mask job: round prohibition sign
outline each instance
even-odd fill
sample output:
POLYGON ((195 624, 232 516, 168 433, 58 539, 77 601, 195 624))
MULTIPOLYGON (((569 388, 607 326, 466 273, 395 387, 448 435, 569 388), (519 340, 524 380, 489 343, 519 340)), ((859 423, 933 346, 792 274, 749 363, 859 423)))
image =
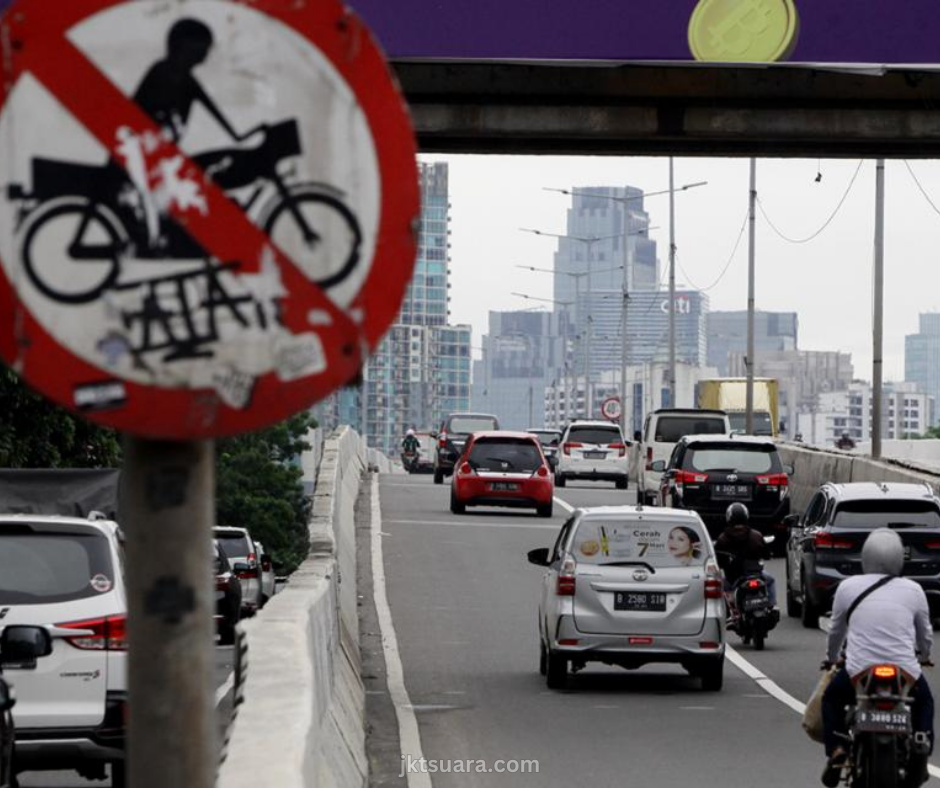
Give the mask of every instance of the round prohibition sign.
POLYGON ((0 20, 5 79, 0 86, 0 150, 4 150, 5 194, 0 196, 0 357, 45 396, 100 423, 146 437, 177 440, 213 437, 260 428, 304 409, 353 379, 398 312, 417 252, 414 225, 420 211, 414 135, 404 100, 376 43, 362 22, 337 0, 297 3, 292 0, 186 0, 150 6, 125 0, 70 0, 50 14, 48 0, 15 0, 0 20))
POLYGON ((621 404, 619 398, 613 397, 608 398, 602 403, 601 410, 602 415, 607 419, 611 421, 618 421, 621 415, 621 404))

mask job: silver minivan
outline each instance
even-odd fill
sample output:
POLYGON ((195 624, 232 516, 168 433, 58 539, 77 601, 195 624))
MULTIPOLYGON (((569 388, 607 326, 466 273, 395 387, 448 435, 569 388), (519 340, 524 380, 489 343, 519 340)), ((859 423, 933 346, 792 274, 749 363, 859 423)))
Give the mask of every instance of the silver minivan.
POLYGON ((570 670, 582 670, 588 662, 601 662, 633 669, 648 663, 677 663, 700 679, 705 690, 720 690, 723 681, 725 605, 719 568, 707 529, 695 512, 626 506, 579 508, 563 525, 553 547, 534 550, 528 554, 529 562, 544 567, 539 609, 540 669, 551 689, 565 688, 570 670))

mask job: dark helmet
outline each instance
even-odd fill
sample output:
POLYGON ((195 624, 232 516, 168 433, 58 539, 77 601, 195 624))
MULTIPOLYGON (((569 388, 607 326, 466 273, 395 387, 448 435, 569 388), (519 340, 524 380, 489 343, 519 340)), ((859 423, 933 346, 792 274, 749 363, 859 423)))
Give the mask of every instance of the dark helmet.
POLYGON ((731 526, 743 524, 747 524, 749 520, 749 512, 747 508, 743 503, 735 502, 728 506, 725 514, 727 525, 731 526))

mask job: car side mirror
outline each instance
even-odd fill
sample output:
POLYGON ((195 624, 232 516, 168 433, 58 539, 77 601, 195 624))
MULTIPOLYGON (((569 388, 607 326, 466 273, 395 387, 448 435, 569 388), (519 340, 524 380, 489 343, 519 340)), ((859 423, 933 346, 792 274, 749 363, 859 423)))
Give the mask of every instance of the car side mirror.
POLYGON ((642 436, 641 431, 638 430, 634 432, 634 442, 642 442, 642 436))
POLYGON ((4 713, 10 711, 15 704, 15 697, 11 688, 6 682, 0 679, 0 713, 4 713))
POLYGON ((799 515, 795 514, 791 514, 786 516, 783 521, 784 525, 788 530, 793 529, 799 529, 799 515))
POLYGON ((793 464, 785 464, 783 467, 784 472, 791 476, 795 473, 795 468, 793 464))
POLYGON ((527 555, 529 563, 539 566, 549 566, 549 548, 541 548, 529 551, 527 555))
POLYGON ((5 664, 34 663, 38 658, 48 656, 52 651, 52 640, 48 631, 42 627, 21 625, 8 625, 4 629, 0 638, 0 661, 5 664))
POLYGON ((666 467, 666 462, 663 460, 655 460, 651 465, 651 470, 655 472, 664 472, 666 467))
POLYGON ((247 573, 251 571, 249 564, 244 562, 235 562, 232 568, 234 574, 239 575, 247 573))

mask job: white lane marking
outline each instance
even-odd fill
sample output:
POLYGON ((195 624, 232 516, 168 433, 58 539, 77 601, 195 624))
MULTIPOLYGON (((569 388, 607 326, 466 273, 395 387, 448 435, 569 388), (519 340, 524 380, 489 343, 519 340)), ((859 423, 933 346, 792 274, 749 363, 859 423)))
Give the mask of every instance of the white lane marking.
POLYGON ((559 497, 555 496, 553 499, 554 501, 568 512, 572 512, 576 509, 574 507, 559 497))
POLYGON ((384 521, 388 523, 411 525, 428 525, 448 527, 487 528, 494 528, 505 529, 509 528, 522 529, 545 529, 557 531, 559 527, 558 525, 544 525, 504 522, 485 522, 469 521, 465 522, 422 520, 394 519, 384 521))
POLYGON ((231 690, 234 686, 235 675, 233 670, 228 676, 223 684, 216 690, 215 697, 215 705, 218 706, 231 690))
MULTIPOLYGON (((726 648, 726 655, 730 661, 750 678, 756 682, 763 690, 801 715, 805 712, 805 704, 801 702, 788 693, 737 652, 734 648, 729 645, 726 648)), ((932 764, 928 764, 928 771, 932 777, 940 778, 940 769, 932 764)))
MULTIPOLYGON (((377 475, 373 475, 371 495, 371 550, 374 600, 381 633, 389 694, 394 706, 399 727, 400 752, 403 758, 410 755, 414 760, 424 759, 417 718, 405 685, 402 664, 387 594, 382 546, 379 483, 377 475)), ((413 773, 409 771, 407 781, 409 788, 431 788, 432 782, 428 773, 421 772, 413 773)))

